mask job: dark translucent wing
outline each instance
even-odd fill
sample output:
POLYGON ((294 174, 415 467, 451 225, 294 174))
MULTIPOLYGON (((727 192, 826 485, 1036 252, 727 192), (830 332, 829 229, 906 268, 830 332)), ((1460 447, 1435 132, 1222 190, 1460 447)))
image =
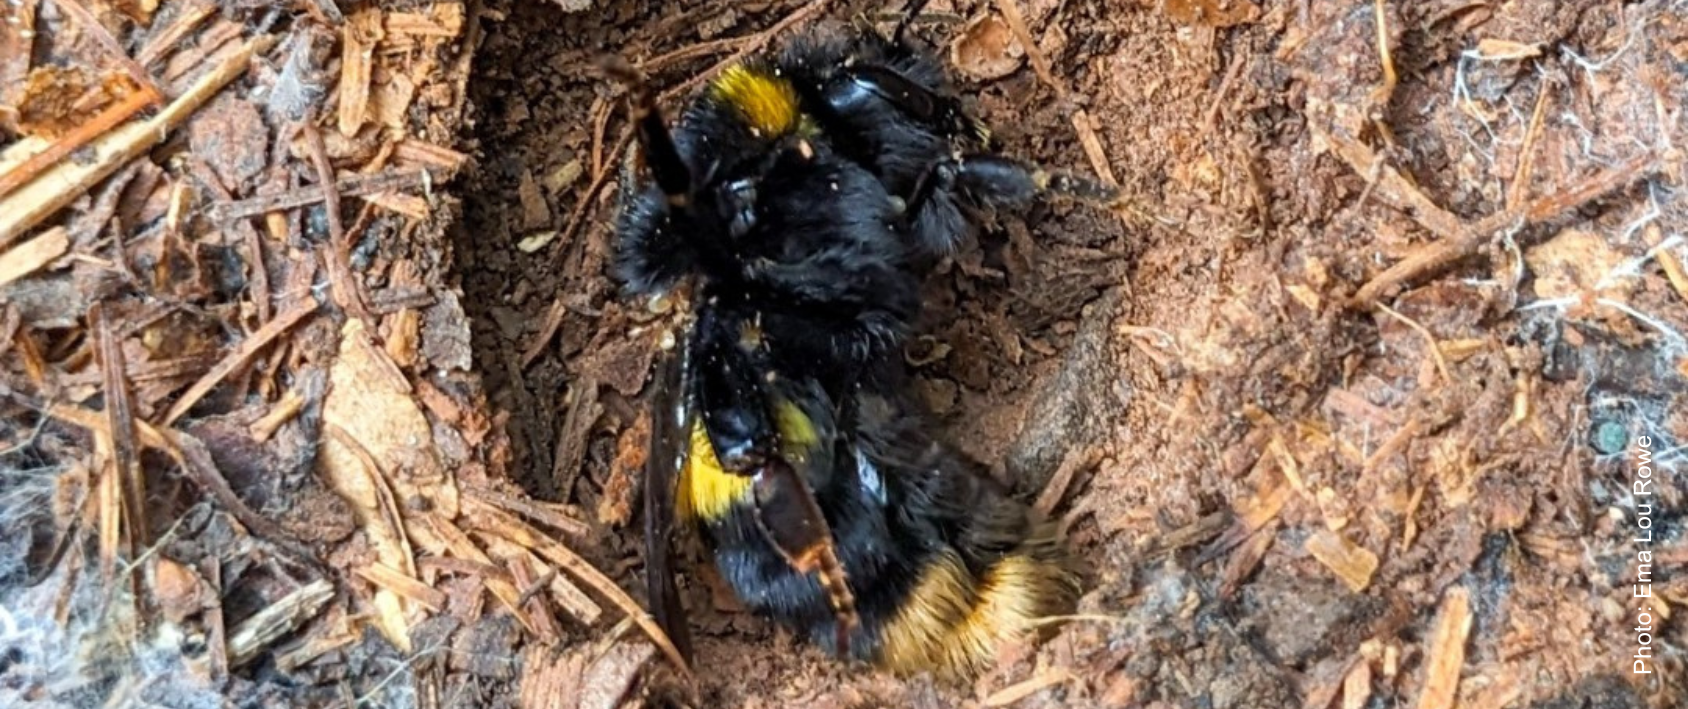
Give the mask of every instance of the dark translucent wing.
POLYGON ((689 664, 692 658, 691 641, 684 607, 680 600, 674 574, 671 551, 675 512, 675 499, 679 470, 688 451, 690 419, 689 407, 685 406, 685 395, 692 376, 688 337, 678 337, 676 347, 658 366, 651 396, 651 438, 645 472, 645 556, 649 604, 656 621, 689 664))
POLYGON ((709 309, 700 313, 696 326, 696 357, 703 366, 695 373, 692 387, 696 394, 695 404, 716 456, 726 472, 749 477, 766 461, 781 456, 781 444, 771 405, 767 363, 757 358, 755 345, 747 346, 744 340, 744 320, 709 309))

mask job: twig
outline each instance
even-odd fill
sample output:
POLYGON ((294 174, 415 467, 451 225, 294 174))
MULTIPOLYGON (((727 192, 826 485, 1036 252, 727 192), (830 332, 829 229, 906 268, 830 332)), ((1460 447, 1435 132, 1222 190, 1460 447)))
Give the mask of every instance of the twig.
POLYGON ((1455 381, 1452 376, 1436 339, 1432 333, 1421 324, 1391 308, 1383 303, 1379 302, 1374 304, 1376 308, 1413 329, 1425 339, 1429 347, 1435 363, 1444 380, 1450 383, 1455 381))
MULTIPOLYGON (((567 245, 581 225, 586 213, 596 200, 598 194, 603 187, 611 171, 607 167, 598 172, 591 183, 582 194, 580 200, 575 206, 557 239, 567 245)), ((632 142, 632 129, 626 129, 618 140, 611 154, 622 154, 632 142)))
POLYGON ((314 299, 306 298, 261 327, 186 390, 160 421, 165 426, 171 425, 220 382, 273 340, 316 311, 318 306, 314 299))
POLYGON ((612 103, 601 99, 595 99, 594 105, 591 112, 593 116, 593 128, 591 150, 593 175, 603 174, 605 157, 602 151, 604 136, 610 116, 613 112, 612 103))
POLYGON ((666 65, 724 51, 743 41, 743 37, 726 37, 718 39, 694 44, 657 56, 642 63, 641 68, 648 72, 653 72, 666 65))
POLYGON ((1445 240, 1457 239, 1465 232, 1465 226, 1460 218, 1439 206, 1415 186, 1386 164, 1381 156, 1359 141, 1343 135, 1328 134, 1327 139, 1334 152, 1358 175, 1370 178, 1367 194, 1373 194, 1395 207, 1413 215, 1418 223, 1433 234, 1445 240))
POLYGON ((1004 17, 1012 33, 1024 49, 1039 79, 1054 90, 1058 98, 1066 98, 1067 89, 1054 76, 1046 58, 1032 36, 1018 5, 1017 0, 996 0, 995 4, 1004 17))
MULTIPOLYGON (((212 220, 226 225, 238 220, 304 207, 324 201, 327 190, 321 185, 310 185, 273 194, 257 196, 238 201, 215 205, 211 209, 212 220)), ((358 197, 401 189, 421 187, 427 179, 428 171, 423 169, 406 169, 367 175, 350 176, 335 182, 335 190, 340 197, 358 197)))
POLYGON ((1662 230, 1655 222, 1647 225, 1647 238, 1655 245, 1649 251, 1654 254, 1665 273, 1668 281, 1681 299, 1688 304, 1688 264, 1677 254, 1678 248, 1667 248, 1671 241, 1681 238, 1679 235, 1666 240, 1662 234, 1662 230))
POLYGON ((267 37, 253 40, 231 53, 199 78, 175 100, 153 117, 124 125, 101 136, 89 145, 90 158, 82 161, 60 161, 47 171, 0 198, 0 248, 77 198, 94 185, 166 139, 176 127, 225 86, 246 71, 254 54, 270 46, 274 41, 267 37))
MULTIPOLYGON (((503 603, 522 626, 531 632, 538 632, 535 622, 521 606, 519 593, 508 574, 484 551, 474 544, 465 532, 450 521, 445 520, 436 515, 427 515, 420 518, 420 523, 437 538, 441 540, 451 557, 472 564, 476 567, 471 573, 481 576, 483 584, 499 602, 503 603)), ((419 565, 428 559, 437 557, 426 557, 418 561, 419 565)))
POLYGON ((530 366, 534 360, 544 354, 548 345, 556 335, 567 313, 568 309, 562 297, 558 297, 552 302, 541 329, 521 355, 521 365, 524 369, 530 366))
POLYGON ((981 702, 981 706, 990 708, 1005 707, 1016 703, 1042 690, 1074 679, 1073 673, 1065 668, 1054 668, 1040 673, 1026 680, 1003 688, 991 694, 981 702))
POLYGON ((352 317, 367 321, 370 317, 350 265, 351 246, 340 213, 340 195, 333 187, 336 183, 334 172, 328 157, 323 137, 315 125, 307 121, 301 127, 318 176, 318 184, 326 188, 322 191, 327 224, 330 235, 330 249, 326 259, 332 293, 336 304, 352 317))
POLYGON ((463 492, 464 496, 476 498, 492 506, 523 516, 557 530, 568 536, 583 539, 587 537, 591 530, 586 523, 575 519, 552 507, 523 496, 510 495, 494 489, 484 488, 466 488, 463 492))
POLYGON ((1529 125, 1518 153, 1518 162, 1512 183, 1506 194, 1506 205, 1508 209, 1514 209, 1524 202, 1528 194, 1533 168, 1533 149, 1540 136, 1544 123, 1545 112, 1554 86, 1549 80, 1543 79, 1529 125))
POLYGON ((1107 154, 1099 138, 1089 123, 1089 117, 1086 111, 1079 109, 1072 114, 1071 121, 1084 152, 1099 177, 1110 187, 1118 187, 1119 183, 1112 170, 1107 158, 1107 154))
POLYGON ((0 175, 0 198, 34 179, 40 173, 130 118, 152 103, 152 99, 141 93, 133 93, 105 109, 91 119, 61 136, 40 152, 33 154, 4 175, 0 175))
MULTIPOLYGON (((1551 220, 1604 195, 1652 175, 1660 168, 1655 157, 1644 154, 1579 182, 1564 191, 1488 216, 1473 226, 1456 228, 1453 236, 1423 247, 1388 269, 1363 286, 1346 304, 1352 308, 1363 308, 1373 303, 1384 293, 1392 292, 1396 287, 1428 277, 1478 252, 1493 234, 1508 228, 1517 228, 1551 220)), ((1386 170, 1384 175, 1395 175, 1394 171, 1386 170)))
POLYGON ((145 509, 146 494, 143 474, 135 444, 136 423, 133 415, 131 394, 125 370, 125 360, 118 337, 114 334, 103 304, 95 304, 89 316, 95 332, 101 372, 105 412, 111 438, 112 452, 116 469, 121 477, 121 493, 131 547, 137 548, 148 545, 145 509))
POLYGON ((1212 103, 1207 111, 1195 142, 1200 145, 1205 141, 1206 136, 1215 128, 1225 99, 1240 77, 1248 55, 1239 52, 1232 60, 1231 64, 1216 91, 1212 103))
MULTIPOLYGON (((689 675, 688 665, 672 642, 646 611, 612 580, 571 550, 509 513, 486 504, 477 504, 479 513, 467 516, 481 531, 497 535, 523 546, 577 578, 609 600, 637 624, 678 669, 689 675)), ((475 499, 466 498, 465 503, 475 499)))
POLYGON ((1087 447, 1069 451, 1036 499, 1033 509, 1040 516, 1047 517, 1051 515, 1054 509, 1063 500, 1078 472, 1095 466, 1100 459, 1100 450, 1087 447))
POLYGON ((293 419, 310 402, 296 389, 288 389, 267 413, 251 424, 247 429, 256 443, 266 443, 278 431, 280 427, 293 419))

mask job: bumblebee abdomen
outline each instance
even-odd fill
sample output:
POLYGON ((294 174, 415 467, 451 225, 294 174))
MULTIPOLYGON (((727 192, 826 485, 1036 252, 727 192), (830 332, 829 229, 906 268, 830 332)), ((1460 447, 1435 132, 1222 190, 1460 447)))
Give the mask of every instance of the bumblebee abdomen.
POLYGON ((927 672, 949 677, 968 677, 989 665, 1004 646, 1032 637, 1048 618, 1069 612, 1077 594, 1077 578, 1056 545, 1030 543, 995 561, 974 576, 953 550, 945 550, 924 567, 919 579, 881 629, 877 664, 900 675, 927 672))
MULTIPOLYGON (((980 486, 957 484, 952 476, 936 500, 917 490, 932 481, 916 471, 885 465, 885 494, 858 477, 848 477, 823 500, 861 620, 850 636, 848 655, 901 675, 929 672, 942 677, 967 677, 989 665, 1004 646, 1031 637, 1052 617, 1070 612, 1078 591, 1078 576, 1048 522, 1032 521, 1027 507, 980 486), (958 523, 957 510, 968 511, 958 523)), ((830 654, 839 655, 834 639, 838 621, 816 576, 795 571, 758 531, 749 479, 721 471, 705 438, 695 438, 692 455, 681 481, 681 512, 700 526, 722 578, 748 610, 771 618, 807 636, 830 654)), ((945 469, 938 475, 967 476, 967 470, 945 469)))

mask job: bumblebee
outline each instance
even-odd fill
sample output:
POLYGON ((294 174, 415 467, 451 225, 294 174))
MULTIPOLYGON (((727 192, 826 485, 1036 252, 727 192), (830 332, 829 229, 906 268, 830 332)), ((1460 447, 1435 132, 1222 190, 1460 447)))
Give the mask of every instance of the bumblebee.
POLYGON ((721 575, 747 608, 793 628, 835 656, 872 662, 891 671, 965 677, 989 663, 1002 644, 1028 636, 1048 617, 1068 612, 1078 593, 1077 573, 1050 525, 933 436, 920 409, 907 394, 900 350, 920 309, 918 290, 931 265, 972 231, 984 211, 1022 208, 1049 191, 1105 199, 1107 190, 990 152, 989 132, 963 110, 937 61, 905 40, 906 19, 889 38, 872 31, 820 32, 796 39, 783 52, 728 68, 713 79, 670 130, 642 76, 622 59, 605 60, 604 70, 629 88, 630 108, 649 183, 624 185, 614 268, 628 295, 678 303, 678 331, 653 383, 652 448, 645 479, 646 572, 653 615, 688 658, 691 646, 669 551, 676 524, 698 529, 721 575))

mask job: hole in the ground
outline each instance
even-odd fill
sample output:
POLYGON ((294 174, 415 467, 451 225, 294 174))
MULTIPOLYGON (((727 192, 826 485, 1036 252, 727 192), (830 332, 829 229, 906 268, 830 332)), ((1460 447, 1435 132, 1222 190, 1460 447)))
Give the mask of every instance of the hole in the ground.
MULTIPOLYGON (((723 41, 714 52, 691 49, 701 44, 757 34, 803 5, 789 2, 753 9, 706 4, 680 8, 661 3, 620 3, 609 9, 567 16, 545 2, 493 3, 506 18, 489 26, 471 83, 477 168, 460 185, 466 208, 454 240, 475 350, 490 400, 511 440, 511 476, 536 497, 578 505, 587 518, 615 518, 636 485, 610 485, 618 438, 635 419, 650 353, 631 334, 630 320, 604 267, 610 251, 619 142, 626 133, 618 94, 588 68, 599 51, 614 50, 639 60, 689 50, 692 59, 666 63, 652 71, 652 81, 664 88, 685 84, 737 47, 723 41)), ((1007 460, 1026 411, 1078 335, 1080 310, 1120 280, 1124 258, 1097 254, 1118 251, 1124 239, 1117 218, 1064 204, 1003 218, 927 284, 931 313, 926 344, 944 353, 917 367, 916 384, 962 451, 989 462, 1007 460)), ((963 87, 1014 155, 1064 168, 1083 168, 1066 116, 1053 108, 1026 111, 1021 104, 1040 90, 1034 79, 1018 78, 984 87, 963 87)), ((715 662, 792 664, 786 641, 770 642, 768 626, 735 613, 720 613, 703 580, 708 570, 686 568, 693 623, 704 629, 699 649, 715 662)), ((637 525, 601 525, 583 550, 627 587, 637 587, 637 525)), ((935 21, 916 30, 941 42, 955 27, 935 21)), ((848 22, 850 15, 835 7, 824 21, 848 22)))

